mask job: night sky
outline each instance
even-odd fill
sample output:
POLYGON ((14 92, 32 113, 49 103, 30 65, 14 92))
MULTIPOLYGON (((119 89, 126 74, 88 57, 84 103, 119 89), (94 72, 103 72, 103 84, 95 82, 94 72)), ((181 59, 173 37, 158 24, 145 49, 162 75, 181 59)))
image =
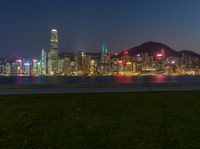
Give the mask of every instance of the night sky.
POLYGON ((102 42, 108 43, 110 50, 116 50, 133 47, 147 41, 157 41, 165 43, 177 50, 191 50, 200 53, 200 0, 1 0, 0 7, 0 22, 1 30, 0 43, 1 57, 24 56, 39 56, 42 48, 49 49, 50 32, 51 28, 57 28, 59 32, 60 50, 69 52, 77 50, 97 51, 102 42))

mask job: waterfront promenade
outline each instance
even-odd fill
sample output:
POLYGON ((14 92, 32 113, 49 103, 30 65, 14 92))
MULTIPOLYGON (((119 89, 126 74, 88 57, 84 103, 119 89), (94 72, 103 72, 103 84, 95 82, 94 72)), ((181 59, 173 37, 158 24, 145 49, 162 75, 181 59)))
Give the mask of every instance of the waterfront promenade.
POLYGON ((112 85, 108 85, 108 84, 103 86, 93 85, 79 85, 82 87, 79 87, 75 85, 72 86, 68 85, 67 86, 61 85, 41 86, 43 85, 33 86, 8 86, 0 89, 0 93, 1 95, 8 94, 54 94, 73 93, 104 93, 131 92, 150 92, 169 91, 199 91, 200 89, 200 85, 198 84, 193 83, 185 84, 177 84, 173 83, 171 84, 148 84, 124 85, 119 86, 121 85, 116 86, 112 85))

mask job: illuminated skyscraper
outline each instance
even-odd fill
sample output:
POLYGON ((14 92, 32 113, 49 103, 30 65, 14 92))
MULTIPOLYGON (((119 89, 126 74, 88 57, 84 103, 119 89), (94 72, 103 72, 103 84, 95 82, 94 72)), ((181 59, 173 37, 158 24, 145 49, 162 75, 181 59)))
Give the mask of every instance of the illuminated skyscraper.
POLYGON ((45 50, 43 48, 41 55, 41 66, 42 74, 45 75, 46 75, 47 71, 47 55, 45 50))
POLYGON ((28 75, 32 74, 31 73, 31 63, 28 59, 24 59, 23 62, 23 74, 28 75))
POLYGON ((108 49, 106 44, 104 44, 106 43, 102 44, 101 49, 101 63, 107 63, 107 59, 108 49))
POLYGON ((108 49, 106 44, 102 44, 101 49, 101 59, 99 67, 100 67, 99 70, 100 74, 107 74, 109 70, 110 65, 109 67, 109 65, 110 57, 108 53, 108 49))
POLYGON ((80 74, 88 74, 89 72, 89 67, 90 57, 85 54, 84 52, 80 51, 75 55, 75 59, 77 67, 77 73, 80 74))
POLYGON ((16 61, 17 67, 17 71, 18 75, 22 74, 23 70, 23 68, 22 64, 23 66, 22 61, 23 60, 19 59, 17 60, 16 61))
POLYGON ((106 44, 104 43, 103 42, 101 49, 101 53, 103 54, 107 54, 108 53, 108 49, 106 44))
POLYGON ((58 73, 58 33, 56 29, 52 29, 51 34, 51 47, 48 57, 48 72, 49 74, 54 75, 58 73))
POLYGON ((38 60, 37 59, 33 59, 32 62, 31 68, 32 72, 32 75, 37 75, 38 71, 38 60))

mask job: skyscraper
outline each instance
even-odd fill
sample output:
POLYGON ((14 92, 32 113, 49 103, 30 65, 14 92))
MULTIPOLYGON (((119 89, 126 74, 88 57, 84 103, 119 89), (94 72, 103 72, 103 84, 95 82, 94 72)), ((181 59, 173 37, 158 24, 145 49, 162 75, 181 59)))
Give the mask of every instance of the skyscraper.
POLYGON ((99 68, 100 66, 99 71, 99 73, 102 74, 107 74, 109 70, 109 66, 110 68, 109 63, 110 57, 108 53, 108 48, 106 44, 104 44, 106 43, 102 44, 101 49, 101 58, 99 68))
POLYGON ((103 43, 101 47, 101 63, 107 63, 108 49, 107 45, 104 43, 103 43))
POLYGON ((48 73, 52 75, 54 75, 58 73, 58 33, 56 29, 52 29, 51 32, 50 48, 51 48, 48 56, 48 73))
POLYGON ((43 48, 41 55, 41 63, 42 67, 41 65, 42 69, 41 67, 42 70, 42 74, 45 75, 46 75, 47 71, 47 55, 45 50, 43 48))
POLYGON ((108 51, 108 50, 107 46, 104 42, 101 47, 101 52, 103 53, 107 53, 108 51))

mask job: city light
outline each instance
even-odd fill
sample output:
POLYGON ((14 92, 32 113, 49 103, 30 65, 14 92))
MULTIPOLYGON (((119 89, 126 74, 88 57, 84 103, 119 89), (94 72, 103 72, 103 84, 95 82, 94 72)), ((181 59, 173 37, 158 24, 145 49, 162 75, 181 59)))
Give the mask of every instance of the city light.
POLYGON ((24 63, 24 66, 30 66, 30 63, 26 62, 28 63, 24 63))
POLYGON ((162 57, 163 55, 159 53, 158 52, 157 57, 162 57))
POLYGON ((8 75, 31 75, 38 76, 42 75, 53 76, 83 76, 87 75, 90 76, 125 75, 183 75, 200 75, 200 59, 191 57, 185 55, 181 57, 173 56, 168 56, 166 51, 161 48, 158 53, 157 49, 153 52, 145 53, 141 52, 135 53, 128 49, 122 52, 117 54, 109 51, 109 49, 105 43, 99 48, 99 52, 95 53, 89 53, 81 51, 69 54, 64 55, 59 58, 58 47, 59 47, 58 40, 58 33, 56 29, 52 29, 50 37, 50 48, 49 53, 47 50, 41 49, 41 58, 24 58, 16 59, 10 62, 1 65, 3 68, 1 74, 8 75))
POLYGON ((57 29, 52 29, 52 32, 57 32, 57 29))
POLYGON ((95 64, 95 60, 91 60, 91 64, 95 64))
POLYGON ((23 61, 20 59, 18 59, 17 62, 21 63, 23 61))
POLYGON ((125 50, 124 55, 128 55, 129 53, 130 52, 126 51, 125 50))
POLYGON ((118 63, 121 64, 124 62, 122 60, 118 60, 118 63))

